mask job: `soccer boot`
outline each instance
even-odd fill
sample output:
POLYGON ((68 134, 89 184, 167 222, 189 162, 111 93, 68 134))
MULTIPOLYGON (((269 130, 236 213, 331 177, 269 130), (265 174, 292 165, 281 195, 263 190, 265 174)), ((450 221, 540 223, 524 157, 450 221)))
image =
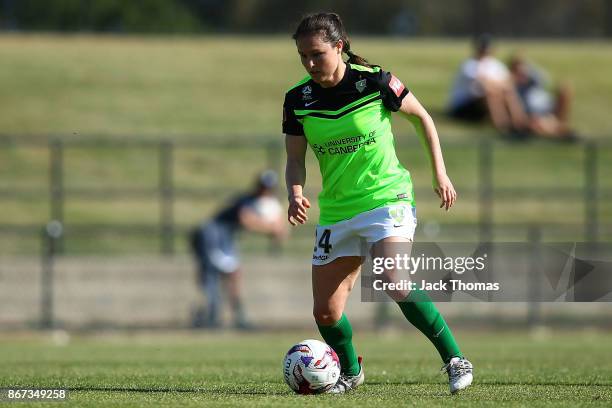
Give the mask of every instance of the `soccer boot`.
POLYGON ((341 394, 356 388, 364 382, 365 377, 362 362, 362 357, 359 355, 358 360, 360 370, 358 374, 354 376, 350 376, 345 374, 341 374, 338 380, 334 386, 327 392, 334 394, 341 394))
POLYGON ((450 392, 453 394, 468 387, 472 383, 473 377, 473 366, 465 357, 454 357, 441 369, 446 371, 449 377, 450 392))

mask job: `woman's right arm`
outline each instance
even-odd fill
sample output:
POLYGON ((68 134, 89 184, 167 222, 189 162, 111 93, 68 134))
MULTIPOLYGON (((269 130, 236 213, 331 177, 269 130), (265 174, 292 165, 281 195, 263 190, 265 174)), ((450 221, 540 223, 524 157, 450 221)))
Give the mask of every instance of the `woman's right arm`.
POLYGON ((306 209, 311 207, 309 201, 303 194, 303 190, 306 178, 305 157, 307 146, 306 138, 304 136, 286 135, 285 140, 287 157, 285 177, 288 193, 289 206, 288 213, 288 222, 292 225, 304 224, 307 220, 306 209))

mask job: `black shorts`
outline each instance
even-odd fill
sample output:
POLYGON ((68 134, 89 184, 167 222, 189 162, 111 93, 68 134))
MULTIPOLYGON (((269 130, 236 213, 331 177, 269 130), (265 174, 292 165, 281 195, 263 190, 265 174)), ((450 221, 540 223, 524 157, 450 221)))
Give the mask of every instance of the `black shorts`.
POLYGON ((486 104, 485 98, 475 98, 460 105, 451 109, 449 112, 450 116, 456 119, 475 122, 479 122, 485 120, 488 116, 488 110, 486 104))

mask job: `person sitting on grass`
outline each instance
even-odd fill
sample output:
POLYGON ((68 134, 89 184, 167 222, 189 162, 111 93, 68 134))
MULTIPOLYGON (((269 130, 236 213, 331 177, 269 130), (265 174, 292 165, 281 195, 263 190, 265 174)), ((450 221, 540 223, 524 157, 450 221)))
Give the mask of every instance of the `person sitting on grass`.
POLYGON ((474 56, 466 60, 462 63, 451 90, 448 113, 454 119, 471 122, 482 122, 490 119, 495 128, 503 134, 516 135, 523 135, 528 125, 528 118, 523 108, 505 64, 493 56, 490 35, 481 35, 474 41, 474 56))
POLYGON ((569 116, 572 97, 570 89, 565 83, 558 86, 553 95, 551 91, 545 74, 527 61, 519 54, 514 54, 510 59, 508 65, 513 83, 528 118, 528 129, 534 135, 552 139, 568 141, 575 141, 578 137, 569 125, 569 116))

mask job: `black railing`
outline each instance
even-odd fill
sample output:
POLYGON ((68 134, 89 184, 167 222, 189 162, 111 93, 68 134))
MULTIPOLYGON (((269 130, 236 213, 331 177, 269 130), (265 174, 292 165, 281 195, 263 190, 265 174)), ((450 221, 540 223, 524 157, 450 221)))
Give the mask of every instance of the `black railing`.
MULTIPOLYGON (((251 181, 252 172, 269 167, 281 171, 284 153, 282 142, 261 142, 256 140, 235 142, 223 142, 104 140, 71 140, 58 138, 47 141, 30 141, 20 138, 0 137, 0 151, 15 148, 48 148, 49 159, 47 192, 40 188, 14 187, 5 187, 0 184, 0 206, 3 200, 48 200, 49 218, 29 223, 12 223, 0 214, 0 236, 10 234, 27 235, 34 238, 39 232, 41 227, 51 220, 57 221, 64 226, 64 233, 58 241, 56 250, 60 253, 64 250, 64 242, 72 233, 88 231, 94 234, 103 230, 112 230, 127 234, 133 233, 157 234, 159 241, 159 252, 172 255, 176 251, 175 239, 187 226, 177 221, 177 200, 215 198, 241 190, 235 184, 240 181, 251 181), (131 186, 67 186, 66 149, 82 149, 87 150, 96 148, 147 149, 157 167, 157 185, 139 185, 138 180, 131 186), (72 199, 127 199, 131 198, 148 199, 158 204, 158 220, 146 224, 118 223, 74 223, 67 221, 66 212, 72 199), (251 159, 235 158, 225 164, 206 169, 208 178, 217 182, 204 186, 184 185, 176 173, 177 163, 177 153, 179 149, 183 151, 206 153, 207 150, 257 152, 251 159), (244 166, 244 171, 239 171, 228 184, 226 166, 244 166)), ((463 197, 472 195, 477 207, 477 221, 472 225, 479 230, 479 240, 484 241, 494 239, 494 228, 502 225, 494 220, 495 200, 501 197, 548 197, 555 195, 567 198, 572 197, 582 202, 584 210, 580 221, 570 220, 566 224, 573 229, 580 222, 583 239, 594 243, 602 239, 602 230, 609 231, 611 225, 599 216, 603 213, 608 213, 609 199, 612 195, 612 189, 600 186, 600 150, 610 150, 611 145, 603 143, 587 143, 574 145, 571 149, 582 149, 582 168, 574 169, 583 173, 583 182, 565 187, 549 186, 542 188, 514 186, 506 187, 495 186, 494 175, 495 158, 499 149, 513 149, 514 145, 485 141, 476 143, 445 143, 444 149, 447 154, 455 148, 472 149, 478 157, 475 166, 477 179, 472 181, 473 187, 465 186, 461 189, 463 197)), ((541 220, 542 225, 551 224, 543 213, 541 220)), ((399 144, 398 150, 413 146, 399 144)), ((546 146, 536 146, 546 152, 546 146)), ((6 178, 18 178, 9 174, 6 178)), ((525 228, 530 229, 531 222, 525 228)), ((74 172, 80 169, 69 169, 74 172)))

